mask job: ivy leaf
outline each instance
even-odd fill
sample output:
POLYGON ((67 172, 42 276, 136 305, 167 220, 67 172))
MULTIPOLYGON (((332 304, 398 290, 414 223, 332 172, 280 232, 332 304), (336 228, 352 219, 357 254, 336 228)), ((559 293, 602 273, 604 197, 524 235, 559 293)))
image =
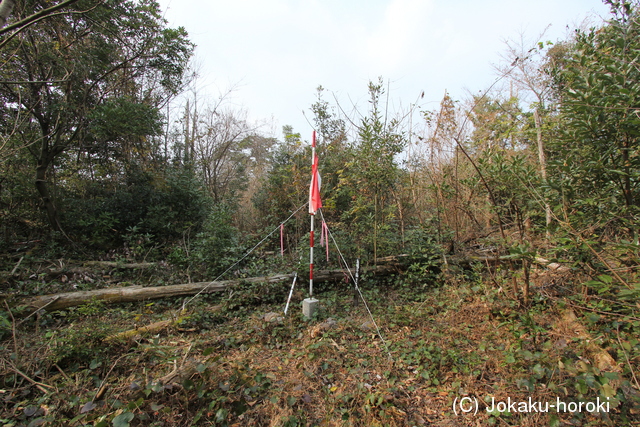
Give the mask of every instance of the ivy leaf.
POLYGON ((603 393, 604 397, 609 398, 615 397, 616 393, 614 389, 612 388, 610 384, 604 384, 602 387, 602 395, 603 393))
POLYGON ((115 417, 112 422, 113 423, 113 427, 129 427, 131 422, 134 418, 135 417, 133 413, 129 412, 125 412, 115 417))

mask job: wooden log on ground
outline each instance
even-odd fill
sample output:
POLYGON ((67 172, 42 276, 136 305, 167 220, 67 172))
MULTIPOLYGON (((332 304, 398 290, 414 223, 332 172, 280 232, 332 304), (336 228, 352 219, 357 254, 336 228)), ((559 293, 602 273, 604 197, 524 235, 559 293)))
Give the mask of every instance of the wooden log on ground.
MULTIPOLYGON (((107 337, 103 341, 110 342, 133 339, 135 337, 153 334, 156 334, 166 329, 175 325, 179 325, 184 319, 184 310, 182 315, 174 319, 155 322, 145 326, 137 327, 133 329, 117 333, 107 337)), ((208 308, 209 313, 220 311, 223 307, 221 304, 208 308)))
MULTIPOLYGON (((154 299, 194 295, 198 293, 210 293, 219 292, 242 283, 271 283, 290 282, 293 278, 294 274, 280 274, 280 275, 211 282, 203 282, 153 287, 132 286, 119 288, 108 288, 89 291, 80 291, 39 296, 23 299, 20 304, 36 310, 45 308, 49 311, 58 310, 80 305, 96 300, 106 303, 118 303, 140 301, 154 299)), ((319 270, 314 273, 314 281, 319 282, 343 279, 346 270, 319 270)), ((398 271, 397 265, 379 265, 362 269, 366 272, 374 275, 386 275, 398 271)), ((355 269, 352 269, 352 274, 355 274, 355 269)))
POLYGON ((144 326, 122 332, 106 337, 103 341, 109 342, 113 342, 121 340, 127 340, 133 338, 137 336, 141 336, 158 333, 171 326, 177 322, 176 320, 166 320, 157 322, 144 326))
POLYGON ((134 269, 145 269, 154 267, 157 264, 152 262, 134 263, 125 263, 109 261, 85 261, 80 263, 84 266, 93 266, 109 268, 134 269))
POLYGON ((96 300, 106 303, 118 303, 139 301, 153 299, 191 295, 201 292, 206 293, 218 292, 241 283, 258 283, 263 282, 272 283, 289 280, 293 275, 278 275, 280 276, 262 277, 212 282, 202 282, 154 287, 131 286, 119 288, 108 288, 89 291, 70 292, 33 297, 22 301, 23 304, 36 309, 44 307, 49 311, 62 309, 80 305, 96 300))

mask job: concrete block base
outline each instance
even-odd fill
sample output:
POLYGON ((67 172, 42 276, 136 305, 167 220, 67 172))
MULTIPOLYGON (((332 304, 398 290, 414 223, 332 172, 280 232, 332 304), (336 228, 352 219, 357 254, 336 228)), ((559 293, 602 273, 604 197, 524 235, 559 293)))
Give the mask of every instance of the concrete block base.
POLYGON ((309 318, 313 317, 316 312, 317 312, 319 300, 318 300, 314 298, 308 298, 303 300, 302 304, 302 308, 303 314, 305 317, 309 318))

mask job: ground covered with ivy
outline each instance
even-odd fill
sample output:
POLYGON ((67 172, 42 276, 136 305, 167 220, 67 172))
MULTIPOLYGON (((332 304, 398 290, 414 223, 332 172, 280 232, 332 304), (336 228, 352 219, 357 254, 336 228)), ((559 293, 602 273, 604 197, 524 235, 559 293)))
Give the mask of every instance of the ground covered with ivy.
MULTIPOLYGON (((533 269, 531 299, 526 304, 510 295, 512 273, 500 268, 481 268, 446 270, 429 282, 410 272, 381 280, 362 277, 362 293, 373 316, 350 286, 342 282, 321 285, 316 291, 322 305, 316 318, 304 319, 299 305, 305 293, 297 291, 289 315, 281 317, 290 285, 240 285, 225 292, 196 298, 181 313, 182 299, 110 305, 95 301, 83 306, 31 315, 10 299, 3 303, 0 355, 0 421, 7 426, 345 426, 439 426, 640 425, 640 396, 637 377, 640 360, 638 307, 630 303, 626 308, 573 283, 586 283, 571 272, 556 275, 544 268, 533 269), (178 320, 154 333, 114 339, 116 333, 171 319, 178 320), (554 404, 559 400, 583 411, 540 411, 545 403, 554 404), (540 402, 532 407, 506 406, 489 412, 493 402, 540 402), (587 411, 597 402, 607 402, 607 412, 587 411)), ((12 276, 9 284, 25 293, 42 293, 47 289, 63 290, 156 282, 173 274, 169 266, 159 264, 154 270, 134 273, 118 270, 97 270, 45 282, 46 275, 12 276)))

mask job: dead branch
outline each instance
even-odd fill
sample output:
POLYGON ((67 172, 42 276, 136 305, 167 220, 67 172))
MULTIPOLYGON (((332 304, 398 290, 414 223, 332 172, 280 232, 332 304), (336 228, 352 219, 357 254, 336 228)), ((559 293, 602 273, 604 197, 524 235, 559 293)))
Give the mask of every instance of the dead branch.
POLYGON ((200 363, 197 359, 189 358, 179 367, 176 366, 170 373, 158 379, 156 383, 160 385, 166 386, 175 385, 181 385, 185 380, 190 378, 197 370, 197 367, 200 363))
POLYGON ((10 360, 3 358, 3 359, 10 367, 14 372, 22 377, 35 386, 41 391, 46 394, 50 393, 51 391, 56 389, 55 387, 35 381, 15 366, 10 360))

